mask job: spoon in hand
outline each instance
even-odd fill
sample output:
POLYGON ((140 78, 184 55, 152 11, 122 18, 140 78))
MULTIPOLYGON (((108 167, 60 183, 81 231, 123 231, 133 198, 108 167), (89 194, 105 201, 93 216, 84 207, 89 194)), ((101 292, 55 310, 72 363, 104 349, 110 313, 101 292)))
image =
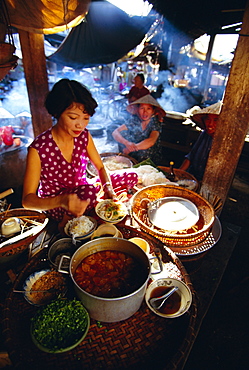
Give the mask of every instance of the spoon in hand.
POLYGON ((152 307, 157 310, 161 308, 165 302, 172 294, 178 290, 178 286, 177 288, 176 286, 172 288, 172 289, 162 296, 150 299, 149 302, 152 307))

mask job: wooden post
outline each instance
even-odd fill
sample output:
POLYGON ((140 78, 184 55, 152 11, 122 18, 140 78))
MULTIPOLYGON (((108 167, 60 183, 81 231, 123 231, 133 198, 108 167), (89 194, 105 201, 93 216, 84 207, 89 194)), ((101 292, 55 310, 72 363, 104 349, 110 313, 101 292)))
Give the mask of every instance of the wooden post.
POLYGON ((52 126, 52 121, 51 117, 47 112, 44 106, 45 97, 49 90, 45 55, 44 48, 44 35, 27 32, 28 31, 19 30, 20 39, 24 69, 30 106, 32 117, 32 122, 35 136, 36 136, 47 129, 52 126))
POLYGON ((225 92, 222 109, 219 118, 216 131, 206 167, 200 192, 212 204, 220 199, 222 203, 220 210, 221 211, 225 201, 235 173, 239 158, 243 148, 244 142, 249 126, 249 29, 249 2, 248 0, 243 19, 243 23, 233 61, 225 92))

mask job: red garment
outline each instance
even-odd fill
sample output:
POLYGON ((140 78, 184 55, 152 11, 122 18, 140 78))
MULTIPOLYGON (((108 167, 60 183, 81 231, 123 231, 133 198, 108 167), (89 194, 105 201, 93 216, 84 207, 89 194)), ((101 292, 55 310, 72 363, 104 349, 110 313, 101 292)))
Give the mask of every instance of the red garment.
MULTIPOLYGON (((78 137, 74 138, 74 146, 71 164, 67 162, 53 138, 51 131, 52 127, 38 136, 29 146, 37 150, 41 161, 41 175, 38 193, 41 198, 57 196, 63 194, 71 194, 76 193, 81 200, 86 199, 90 201, 87 212, 96 205, 96 201, 97 195, 101 188, 100 179, 96 177, 90 180, 86 176, 86 167, 89 160, 86 149, 88 142, 88 131, 86 128, 78 137)), ((138 178, 135 172, 124 170, 110 173, 111 181, 114 189, 122 187, 129 189, 136 185, 138 178)), ((50 217, 58 221, 62 220, 64 213, 68 214, 72 216, 69 212, 60 207, 45 211, 50 217)))
POLYGON ((141 89, 135 86, 133 86, 130 90, 127 96, 129 103, 133 102, 133 101, 138 99, 146 95, 150 94, 150 93, 149 89, 144 86, 141 89), (131 99, 134 98, 136 99, 131 99))

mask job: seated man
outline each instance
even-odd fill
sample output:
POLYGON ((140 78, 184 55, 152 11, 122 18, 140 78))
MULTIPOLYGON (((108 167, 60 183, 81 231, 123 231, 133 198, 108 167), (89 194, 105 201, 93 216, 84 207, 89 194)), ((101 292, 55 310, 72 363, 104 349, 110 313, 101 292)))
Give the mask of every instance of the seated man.
POLYGON ((195 176, 198 181, 202 180, 205 170, 206 165, 211 147, 216 127, 216 125, 219 115, 211 113, 200 113, 193 116, 192 120, 199 126, 204 129, 198 138, 191 151, 185 157, 180 169, 184 170, 190 173, 195 176))
POLYGON ((132 157, 139 162, 149 158, 156 164, 160 164, 161 158, 161 151, 159 139, 162 128, 161 123, 162 119, 166 114, 162 107, 159 104, 151 95, 147 95, 139 99, 128 105, 127 109, 132 115, 128 122, 115 129, 112 134, 114 139, 119 143, 119 151, 132 157))

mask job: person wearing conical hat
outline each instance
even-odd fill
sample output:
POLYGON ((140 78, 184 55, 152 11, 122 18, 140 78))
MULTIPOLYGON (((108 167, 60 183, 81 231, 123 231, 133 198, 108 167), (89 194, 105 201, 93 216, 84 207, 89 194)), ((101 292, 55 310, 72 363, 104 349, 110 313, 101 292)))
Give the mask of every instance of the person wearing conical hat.
POLYGON ((132 114, 130 119, 124 124, 115 129, 112 134, 113 138, 118 142, 120 152, 130 156, 140 162, 149 158, 156 164, 160 164, 161 156, 161 151, 159 139, 160 139, 160 134, 162 130, 161 120, 167 114, 157 101, 150 95, 147 95, 131 103, 127 107, 127 111, 132 114))
POLYGON ((185 157, 180 169, 184 170, 190 173, 195 176, 198 181, 202 180, 205 170, 206 165, 211 147, 216 128, 217 123, 222 105, 223 103, 219 102, 201 110, 197 113, 192 116, 191 119, 195 124, 203 130, 197 140, 192 149, 185 157))

